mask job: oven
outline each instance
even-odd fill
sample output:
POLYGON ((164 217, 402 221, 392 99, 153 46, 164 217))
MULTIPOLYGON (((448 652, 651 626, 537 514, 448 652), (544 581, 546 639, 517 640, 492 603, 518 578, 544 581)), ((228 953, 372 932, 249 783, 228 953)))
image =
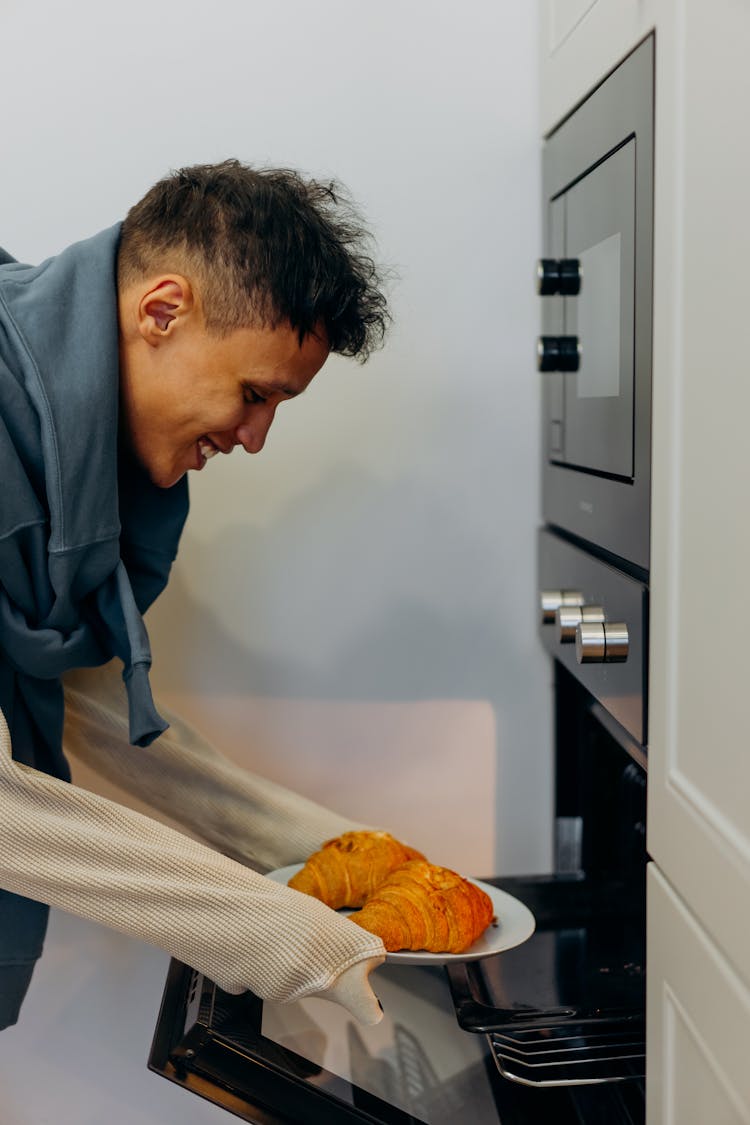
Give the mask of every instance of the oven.
POLYGON ((652 36, 619 66, 546 141, 543 166, 545 256, 537 265, 537 287, 542 299, 542 333, 537 343, 537 366, 543 377, 543 518, 547 524, 589 544, 596 553, 607 554, 645 574, 649 570, 653 196, 653 40, 652 36))
POLYGON ((149 1061, 152 1070, 258 1125, 354 1122, 437 1125, 469 1120, 485 1125, 555 1121, 560 1125, 642 1125, 645 1114, 645 842, 648 710, 649 546, 653 107, 653 38, 647 39, 548 138, 544 151, 545 245, 536 275, 543 313, 536 360, 542 382, 543 525, 538 536, 539 639, 548 652, 554 681, 555 866, 547 876, 489 879, 524 902, 534 913, 537 929, 525 943, 492 957, 440 967, 384 965, 373 976, 386 1016, 376 1028, 360 1029, 340 1007, 314 999, 283 1006, 266 1005, 250 994, 233 998, 186 966, 172 962, 149 1061))

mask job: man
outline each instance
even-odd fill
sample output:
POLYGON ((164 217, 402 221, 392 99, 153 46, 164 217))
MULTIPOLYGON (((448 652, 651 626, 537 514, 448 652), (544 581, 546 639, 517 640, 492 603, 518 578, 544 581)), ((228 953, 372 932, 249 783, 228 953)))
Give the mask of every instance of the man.
POLYGON ((357 215, 328 188, 284 170, 257 171, 231 161, 181 170, 155 185, 120 224, 33 268, 0 254, 0 944, 0 1029, 15 1022, 43 941, 50 904, 153 943, 204 972, 229 992, 251 989, 266 998, 282 1001, 319 993, 341 1003, 366 1024, 382 1014, 366 978, 385 955, 381 941, 314 901, 255 873, 303 859, 326 839, 356 825, 230 764, 176 718, 168 726, 154 707, 148 680, 150 652, 142 614, 165 585, 187 512, 187 474, 219 452, 260 452, 278 406, 306 390, 331 351, 364 359, 384 336, 387 308, 357 215), (72 786, 63 748, 63 716, 66 748, 184 826, 205 845, 125 807, 72 786))

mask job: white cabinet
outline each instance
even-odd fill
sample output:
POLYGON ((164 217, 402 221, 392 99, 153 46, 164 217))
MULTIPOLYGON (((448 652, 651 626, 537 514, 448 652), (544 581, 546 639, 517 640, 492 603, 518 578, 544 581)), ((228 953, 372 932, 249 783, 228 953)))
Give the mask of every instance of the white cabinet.
MULTIPOLYGON (((707 6, 694 1, 681 6, 681 18, 672 28, 677 44, 657 75, 657 110, 652 521, 649 803, 648 847, 651 855, 746 980, 750 983, 750 728, 747 698, 750 687, 750 652, 743 621, 750 562, 750 360, 743 355, 741 341, 747 316, 748 204, 750 153, 745 142, 750 83, 746 59, 750 44, 750 4, 727 0, 707 6)), ((657 28, 657 54, 668 47, 657 28)))
POLYGON ((648 887, 648 966, 647 1035, 648 1049, 647 1104, 648 1121, 668 1125, 746 1125, 750 1120, 750 1075, 747 1032, 750 1025, 750 992, 654 864, 649 865, 648 887))
POLYGON ((649 956, 649 1125, 750 1122, 750 1086, 731 1044, 750 1060, 750 646, 745 616, 750 569, 750 354, 744 343, 748 304, 750 146, 746 142, 750 108, 750 2, 742 0, 610 0, 542 0, 542 126, 547 133, 651 30, 656 35, 652 515, 651 519, 648 850, 655 863, 650 875, 649 956))
POLYGON ((590 92, 655 25, 658 0, 540 0, 541 105, 542 130, 545 135, 590 92))

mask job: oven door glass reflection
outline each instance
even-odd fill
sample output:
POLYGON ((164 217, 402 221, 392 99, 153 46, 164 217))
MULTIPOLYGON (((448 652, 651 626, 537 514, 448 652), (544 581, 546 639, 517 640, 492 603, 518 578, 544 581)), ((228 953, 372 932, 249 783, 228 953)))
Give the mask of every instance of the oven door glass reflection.
POLYGON ((564 462, 569 465, 627 479, 633 477, 634 391, 634 264, 635 143, 632 139, 566 192, 566 256, 580 260, 581 288, 578 296, 565 298, 565 333, 578 337, 581 350, 578 371, 564 375, 564 462))
POLYGON ((376 1027, 366 1028, 358 1024, 338 1005, 314 998, 284 1005, 265 1003, 263 1007, 262 1035, 319 1067, 319 1081, 332 1074, 344 1079, 354 1091, 364 1091, 430 1125, 454 1125, 458 1121, 471 1121, 476 1125, 497 1125, 497 1110, 486 1072, 486 1045, 482 1037, 459 1030, 443 969, 383 965, 372 976, 372 984, 384 1008, 384 1019, 376 1027))

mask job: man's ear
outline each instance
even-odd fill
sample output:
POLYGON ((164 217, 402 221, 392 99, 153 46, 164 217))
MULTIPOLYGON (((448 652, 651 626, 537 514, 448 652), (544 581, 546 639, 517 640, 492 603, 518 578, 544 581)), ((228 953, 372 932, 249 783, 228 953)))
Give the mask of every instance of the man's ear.
POLYGON ((141 336, 150 346, 157 346, 166 339, 171 337, 179 324, 188 317, 193 310, 195 302, 192 286, 186 277, 170 274, 149 282, 148 287, 142 294, 138 307, 138 325, 141 336))

